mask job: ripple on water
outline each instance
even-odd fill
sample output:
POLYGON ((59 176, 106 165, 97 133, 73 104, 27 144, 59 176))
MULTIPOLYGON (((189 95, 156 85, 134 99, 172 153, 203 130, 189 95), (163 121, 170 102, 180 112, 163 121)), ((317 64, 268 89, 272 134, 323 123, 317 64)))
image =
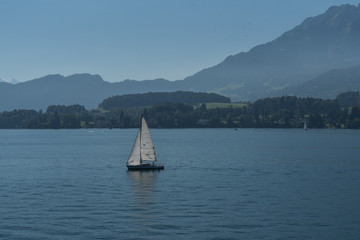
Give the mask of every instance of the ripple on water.
POLYGON ((5 239, 292 239, 357 239, 360 234, 358 223, 360 216, 360 193, 358 189, 360 182, 360 168, 358 140, 359 133, 350 131, 345 133, 340 130, 333 134, 316 131, 310 133, 312 142, 305 134, 299 134, 294 130, 274 130, 247 129, 235 131, 224 129, 210 129, 152 130, 158 156, 166 166, 163 172, 126 172, 125 163, 137 129, 117 130, 109 131, 97 131, 90 132, 80 130, 44 131, 0 131, 0 139, 7 139, 13 144, 3 144, 0 156, 0 238, 5 239))

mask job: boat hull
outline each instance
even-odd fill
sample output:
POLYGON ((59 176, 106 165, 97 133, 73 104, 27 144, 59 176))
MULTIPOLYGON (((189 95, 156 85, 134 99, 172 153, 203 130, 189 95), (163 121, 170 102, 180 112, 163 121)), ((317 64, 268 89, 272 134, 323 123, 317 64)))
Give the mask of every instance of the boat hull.
POLYGON ((164 168, 164 166, 163 165, 143 164, 141 165, 134 166, 128 165, 127 166, 128 170, 134 171, 141 170, 163 170, 164 168))

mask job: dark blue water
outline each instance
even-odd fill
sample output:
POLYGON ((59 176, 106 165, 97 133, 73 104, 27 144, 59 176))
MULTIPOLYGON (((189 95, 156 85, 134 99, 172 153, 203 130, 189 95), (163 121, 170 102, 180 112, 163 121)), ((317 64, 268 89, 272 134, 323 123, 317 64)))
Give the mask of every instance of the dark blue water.
POLYGON ((165 165, 165 170, 158 172, 127 172, 125 164, 138 129, 122 130, 99 130, 0 130, 0 239, 292 239, 360 239, 360 132, 347 130, 312 130, 305 132, 301 130, 219 129, 152 130, 158 157, 165 165))

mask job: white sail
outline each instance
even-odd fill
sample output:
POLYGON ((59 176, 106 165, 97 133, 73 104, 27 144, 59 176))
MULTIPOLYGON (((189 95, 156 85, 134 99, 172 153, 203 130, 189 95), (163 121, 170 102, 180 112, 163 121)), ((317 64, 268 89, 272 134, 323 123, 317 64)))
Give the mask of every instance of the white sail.
POLYGON ((140 141, 141 145, 141 160, 150 161, 156 161, 156 157, 153 143, 151 135, 149 129, 145 120, 143 116, 142 118, 141 129, 141 135, 140 133, 141 139, 140 141))
POLYGON ((134 143, 130 154, 128 159, 127 164, 128 165, 134 166, 139 165, 141 164, 140 147, 140 130, 139 130, 134 143))

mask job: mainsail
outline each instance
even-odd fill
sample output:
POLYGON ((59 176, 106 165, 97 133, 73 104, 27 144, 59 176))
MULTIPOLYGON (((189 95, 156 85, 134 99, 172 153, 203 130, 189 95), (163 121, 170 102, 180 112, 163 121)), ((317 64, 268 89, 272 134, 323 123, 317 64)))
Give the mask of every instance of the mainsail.
POLYGON ((151 135, 149 129, 145 120, 143 116, 142 118, 141 129, 141 135, 140 133, 141 139, 140 141, 141 147, 140 146, 141 152, 141 160, 150 161, 156 161, 156 157, 153 143, 151 135))
POLYGON ((142 161, 156 161, 156 157, 152 139, 149 129, 145 120, 142 116, 142 121, 140 130, 139 130, 132 149, 127 162, 127 165, 132 166, 134 166, 141 165, 142 161))
POLYGON ((140 130, 139 130, 134 143, 130 154, 127 163, 127 165, 131 165, 133 166, 140 165, 141 161, 140 150, 140 130))

